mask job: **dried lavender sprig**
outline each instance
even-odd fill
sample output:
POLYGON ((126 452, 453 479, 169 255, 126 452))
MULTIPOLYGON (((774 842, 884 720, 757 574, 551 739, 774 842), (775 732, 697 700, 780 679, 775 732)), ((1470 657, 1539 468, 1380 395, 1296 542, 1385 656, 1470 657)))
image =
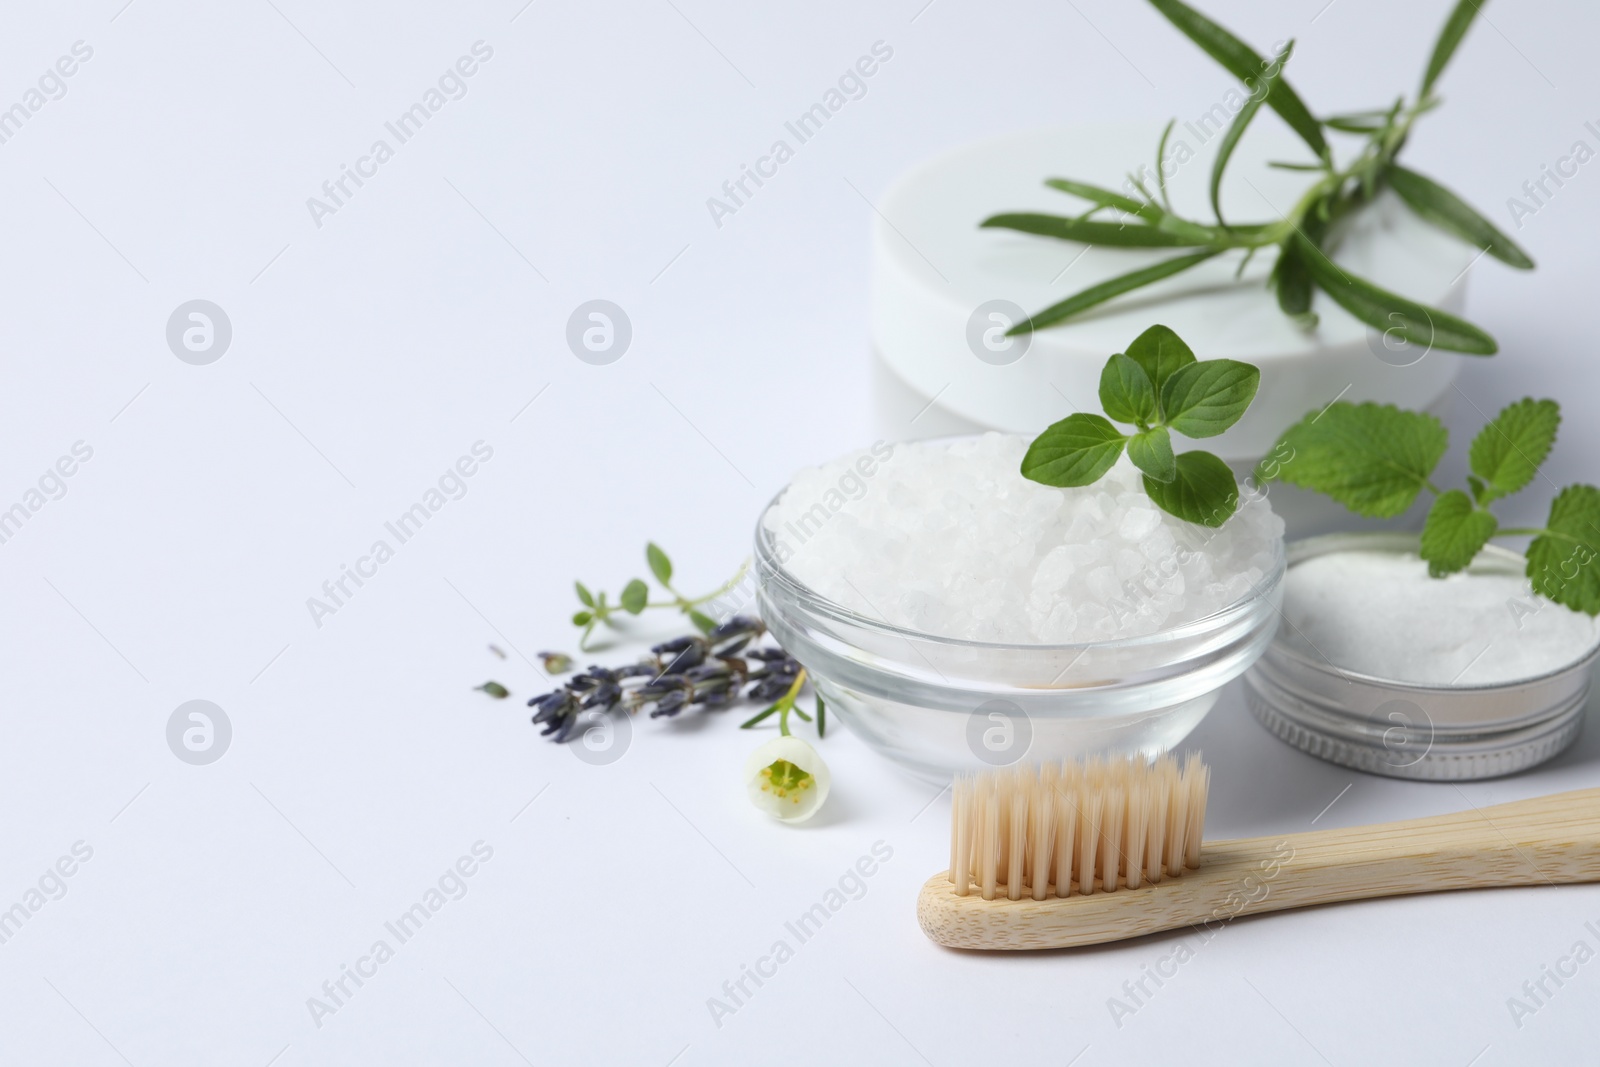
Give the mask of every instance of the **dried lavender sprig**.
POLYGON ((651 656, 620 667, 592 665, 553 692, 534 697, 527 704, 536 709, 531 721, 544 727, 541 734, 557 742, 566 740, 584 711, 609 713, 619 708, 631 714, 648 707, 651 718, 674 717, 687 708, 703 710, 727 706, 742 700, 768 702, 789 691, 801 673, 801 665, 778 646, 749 647, 767 633, 759 619, 736 616, 702 634, 689 634, 652 646, 651 656))

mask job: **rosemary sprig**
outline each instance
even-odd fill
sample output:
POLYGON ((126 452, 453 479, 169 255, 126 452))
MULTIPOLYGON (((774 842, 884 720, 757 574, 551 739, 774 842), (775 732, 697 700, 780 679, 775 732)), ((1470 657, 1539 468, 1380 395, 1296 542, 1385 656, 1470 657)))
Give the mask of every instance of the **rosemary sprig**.
POLYGON ((1311 308, 1313 289, 1320 289, 1359 321, 1417 344, 1471 354, 1490 355, 1497 351, 1496 341, 1479 327, 1441 310, 1406 299, 1334 265, 1328 254, 1345 218, 1371 203, 1383 189, 1392 189, 1420 218, 1470 243, 1516 269, 1532 269, 1534 262, 1519 246, 1453 192, 1396 162, 1416 121, 1440 103, 1434 87, 1485 0, 1459 0, 1438 37, 1415 99, 1399 98, 1389 108, 1315 118, 1281 74, 1295 42, 1291 41, 1268 60, 1227 30, 1179 0, 1149 0, 1175 26, 1244 84, 1249 93, 1224 133, 1209 177, 1213 223, 1184 218, 1170 206, 1163 167, 1170 122, 1158 147, 1155 194, 1138 175, 1130 175, 1123 193, 1068 179, 1048 179, 1046 185, 1089 202, 1088 211, 1069 217, 1035 213, 1002 213, 988 218, 980 225, 1109 247, 1188 249, 1182 254, 1101 282, 1036 313, 1008 330, 1012 336, 1051 326, 1120 295, 1190 269, 1222 253, 1277 248, 1277 259, 1268 279, 1282 311, 1307 329, 1318 320, 1311 308), (1274 221, 1238 225, 1224 220, 1220 195, 1222 177, 1240 139, 1263 104, 1278 113, 1311 150, 1314 160, 1275 162, 1272 166, 1319 175, 1288 213, 1274 221), (1365 138, 1353 161, 1339 167, 1324 132, 1330 130, 1365 138), (1115 211, 1115 220, 1094 217, 1115 211))

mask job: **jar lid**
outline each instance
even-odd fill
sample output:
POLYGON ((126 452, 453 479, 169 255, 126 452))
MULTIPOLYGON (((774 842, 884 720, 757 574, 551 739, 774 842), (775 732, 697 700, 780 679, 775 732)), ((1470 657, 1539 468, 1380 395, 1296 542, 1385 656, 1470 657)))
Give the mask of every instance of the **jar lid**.
MULTIPOLYGON (((1536 676, 1505 682, 1471 685, 1404 682, 1356 672, 1307 652, 1307 641, 1287 624, 1246 676, 1249 706, 1257 719, 1279 739, 1323 759, 1371 773, 1419 780, 1465 780, 1512 774, 1554 757, 1577 738, 1582 722, 1599 645, 1572 662, 1536 676)), ((1402 533, 1345 533, 1300 540, 1286 547, 1289 568, 1319 556, 1348 551, 1415 553, 1418 535, 1402 533)), ((1521 555, 1490 545, 1471 569, 1476 573, 1520 575, 1526 563, 1521 555)), ((1293 591, 1286 591, 1286 620, 1293 591)))

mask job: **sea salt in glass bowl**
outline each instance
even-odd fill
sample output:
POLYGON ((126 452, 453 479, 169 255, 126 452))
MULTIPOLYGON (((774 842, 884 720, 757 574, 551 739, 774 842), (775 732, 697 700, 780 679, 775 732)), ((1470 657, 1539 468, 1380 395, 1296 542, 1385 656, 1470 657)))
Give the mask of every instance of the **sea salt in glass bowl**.
POLYGON ((874 620, 817 594, 782 567, 778 537, 759 522, 754 550, 760 614, 779 643, 804 665, 831 709, 880 753, 924 780, 943 785, 953 773, 1037 760, 1137 754, 1153 757, 1173 747, 1195 727, 1217 701, 1220 689, 1247 669, 1267 647, 1278 625, 1284 564, 1280 542, 1274 566, 1250 593, 1208 617, 1138 637, 1079 644, 998 644, 936 636, 874 620))
MULTIPOLYGON (((1320 758, 1370 773, 1405 779, 1443 781, 1481 779, 1517 773, 1554 757, 1572 744, 1581 731, 1595 662, 1600 658, 1600 639, 1565 662, 1528 676, 1473 684, 1467 670, 1450 683, 1420 684, 1363 673, 1332 661, 1288 620, 1271 645, 1246 676, 1248 702, 1254 716, 1280 740, 1320 758)), ((1343 551, 1416 554, 1418 535, 1402 533, 1344 533, 1292 541, 1286 552, 1289 567, 1343 551)), ((1525 558, 1493 544, 1484 549, 1465 575, 1439 581, 1471 580, 1472 576, 1492 576, 1524 585, 1525 558)), ((1521 592, 1504 605, 1507 636, 1527 639, 1520 614, 1569 611, 1521 592)))

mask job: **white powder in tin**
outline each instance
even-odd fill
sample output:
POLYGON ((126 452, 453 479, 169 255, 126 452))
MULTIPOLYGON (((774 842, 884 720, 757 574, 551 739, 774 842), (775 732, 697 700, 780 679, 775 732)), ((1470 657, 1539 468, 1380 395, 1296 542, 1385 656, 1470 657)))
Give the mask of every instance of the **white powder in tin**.
POLYGON ((1126 456, 1096 485, 1072 489, 1053 488, 1025 479, 1018 470, 1030 439, 991 432, 980 437, 903 444, 855 454, 800 472, 763 519, 787 570, 812 590, 861 614, 929 634, 990 642, 1077 643, 1141 635, 1209 615, 1250 593, 1273 568, 1284 525, 1263 498, 1249 498, 1223 527, 1211 529, 1184 522, 1156 508, 1126 456))
POLYGON ((1417 684, 1492 685, 1534 677, 1571 664, 1600 642, 1600 626, 1595 619, 1531 594, 1525 578, 1480 566, 1439 580, 1428 576, 1426 564, 1415 553, 1352 550, 1317 556, 1292 566, 1286 579, 1283 639, 1307 655, 1353 672, 1417 684))

